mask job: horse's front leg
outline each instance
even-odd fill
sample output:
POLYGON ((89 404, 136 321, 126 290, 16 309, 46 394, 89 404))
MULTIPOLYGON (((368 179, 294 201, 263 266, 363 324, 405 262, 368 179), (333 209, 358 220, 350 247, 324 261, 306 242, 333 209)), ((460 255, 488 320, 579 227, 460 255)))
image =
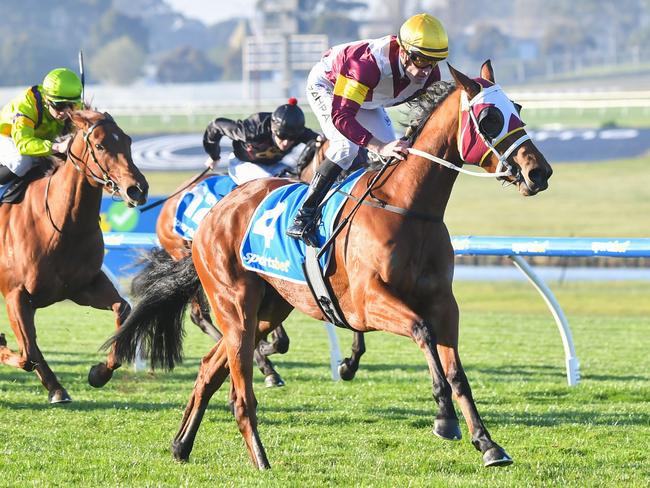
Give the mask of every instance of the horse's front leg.
MULTIPOLYGON (((285 386, 285 382, 275 368, 274 364, 267 356, 277 353, 284 354, 288 351, 290 340, 283 326, 280 325, 270 333, 271 342, 267 342, 266 340, 260 339, 254 353, 254 358, 261 372, 264 374, 266 387, 280 387, 285 386)), ((269 330, 273 328, 273 323, 261 321, 260 328, 263 330, 269 330)))
POLYGON ((431 323, 415 312, 398 297, 382 282, 375 280, 368 280, 364 293, 363 300, 355 300, 359 303, 365 303, 365 323, 369 330, 383 330, 411 338, 421 349, 425 355, 431 375, 433 384, 433 395, 438 407, 434 429, 436 435, 451 440, 456 440, 460 438, 460 430, 458 426, 458 419, 453 406, 451 388, 445 376, 436 345, 436 339, 431 323))
POLYGON ((191 306, 190 317, 193 323, 199 327, 201 331, 216 341, 220 340, 222 336, 221 332, 215 327, 211 320, 210 315, 209 305, 202 289, 201 288, 191 302, 191 306))
MULTIPOLYGON (((119 294, 114 285, 101 270, 90 285, 70 297, 75 303, 103 310, 112 310, 116 318, 116 328, 119 328, 129 315, 131 308, 128 302, 119 294)), ((91 367, 88 377, 88 381, 91 386, 98 388, 103 386, 111 379, 114 370, 122 366, 116 359, 113 346, 109 351, 106 363, 99 363, 91 367)))
MULTIPOLYGON (((171 448, 173 457, 179 461, 188 461, 200 424, 211 397, 220 387, 228 376, 229 372, 227 356, 224 340, 222 338, 202 360, 196 380, 179 429, 173 440, 171 448)), ((233 405, 235 401, 234 388, 231 388, 231 401, 233 405)))
POLYGON ((361 356, 366 352, 364 333, 354 331, 353 335, 353 341, 351 349, 351 354, 349 358, 345 358, 338 367, 339 374, 342 380, 349 381, 354 378, 359 366, 361 356))
POLYGON ((437 347, 445 374, 462 411, 472 437, 472 444, 482 453, 485 466, 503 466, 512 464, 512 460, 503 448, 493 441, 479 414, 473 398, 470 386, 459 357, 458 350, 458 332, 459 316, 458 307, 451 290, 445 298, 437 301, 438 305, 429 316, 434 328, 437 341, 437 347))
POLYGON ((51 403, 63 403, 72 401, 70 397, 46 362, 36 342, 36 333, 34 321, 35 310, 32 305, 30 293, 22 286, 13 290, 5 296, 6 307, 10 324, 17 340, 20 353, 16 354, 8 348, 4 335, 0 336, 0 362, 29 371, 35 371, 44 387, 48 390, 48 398, 51 403))

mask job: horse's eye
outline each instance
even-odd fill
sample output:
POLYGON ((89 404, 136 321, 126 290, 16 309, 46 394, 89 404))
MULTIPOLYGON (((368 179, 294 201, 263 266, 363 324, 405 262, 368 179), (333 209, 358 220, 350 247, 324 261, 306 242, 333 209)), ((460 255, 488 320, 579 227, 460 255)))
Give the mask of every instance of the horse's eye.
POLYGON ((99 151, 103 151, 105 149, 103 145, 101 144, 95 144, 96 149, 101 150, 99 151))

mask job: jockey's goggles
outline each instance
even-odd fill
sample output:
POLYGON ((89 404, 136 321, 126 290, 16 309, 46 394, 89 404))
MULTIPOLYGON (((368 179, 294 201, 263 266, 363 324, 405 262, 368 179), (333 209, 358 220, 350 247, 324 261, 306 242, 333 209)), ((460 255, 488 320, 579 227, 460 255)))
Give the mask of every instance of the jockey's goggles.
POLYGON ((48 104, 55 110, 60 112, 65 110, 74 109, 77 104, 77 102, 71 101, 54 101, 48 100, 48 104))
POLYGON ((292 141, 296 140, 298 136, 297 135, 281 131, 273 131, 273 133, 278 139, 283 140, 287 140, 292 141))
POLYGON ((425 70, 426 69, 430 69, 437 65, 439 61, 431 58, 426 57, 414 51, 406 51, 408 57, 413 64, 415 66, 419 69, 425 70))

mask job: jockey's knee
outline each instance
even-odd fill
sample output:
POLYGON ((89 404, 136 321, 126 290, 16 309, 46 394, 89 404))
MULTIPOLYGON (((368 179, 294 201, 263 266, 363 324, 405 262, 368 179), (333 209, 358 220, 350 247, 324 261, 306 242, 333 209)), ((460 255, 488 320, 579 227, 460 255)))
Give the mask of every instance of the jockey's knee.
POLYGON ((349 141, 338 141, 332 142, 331 140, 330 146, 326 152, 326 157, 338 165, 344 170, 348 170, 359 153, 359 147, 349 141))

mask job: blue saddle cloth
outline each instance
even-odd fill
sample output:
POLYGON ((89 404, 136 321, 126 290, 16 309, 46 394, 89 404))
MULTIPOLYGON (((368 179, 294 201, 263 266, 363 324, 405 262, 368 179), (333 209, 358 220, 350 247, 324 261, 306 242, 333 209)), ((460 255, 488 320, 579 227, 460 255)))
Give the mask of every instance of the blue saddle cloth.
MULTIPOLYGON (((258 205, 249 224, 240 249, 240 258, 245 268, 260 273, 302 284, 306 283, 302 266, 305 256, 305 244, 300 240, 291 238, 285 235, 285 231, 292 223, 296 213, 301 206, 306 197, 308 186, 300 182, 278 188, 272 192, 258 205)), ((337 192, 332 193, 322 209, 322 217, 317 230, 319 243, 321 246, 332 233, 334 224, 346 198, 340 191, 350 193, 365 170, 361 169, 351 174, 342 184, 337 192)), ((331 246, 320 259, 321 266, 326 270, 330 257, 331 246)))
POLYGON ((7 191, 12 186, 14 182, 12 180, 11 182, 1 185, 0 186, 0 201, 2 201, 2 199, 7 191))
POLYGON ((201 182, 185 193, 184 197, 178 202, 174 220, 174 231, 186 240, 192 240, 197 229, 200 223, 214 205, 237 186, 230 176, 226 175, 209 177, 201 182))

